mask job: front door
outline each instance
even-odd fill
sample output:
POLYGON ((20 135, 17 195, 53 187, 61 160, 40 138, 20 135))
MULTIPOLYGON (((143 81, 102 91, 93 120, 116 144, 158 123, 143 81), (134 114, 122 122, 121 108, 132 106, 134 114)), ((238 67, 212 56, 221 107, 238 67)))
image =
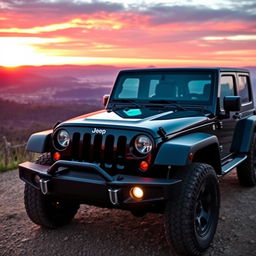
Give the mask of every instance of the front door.
MULTIPOLYGON (((229 116, 220 120, 216 127, 215 133, 217 136, 219 141, 221 158, 223 158, 229 155, 230 153, 230 149, 233 138, 234 129, 236 125, 237 120, 234 112, 231 112, 229 116)), ((225 96, 232 96, 237 95, 236 91, 236 87, 235 84, 236 78, 235 74, 231 73, 225 73, 221 75, 220 82, 220 113, 225 113, 223 104, 223 100, 225 96)))

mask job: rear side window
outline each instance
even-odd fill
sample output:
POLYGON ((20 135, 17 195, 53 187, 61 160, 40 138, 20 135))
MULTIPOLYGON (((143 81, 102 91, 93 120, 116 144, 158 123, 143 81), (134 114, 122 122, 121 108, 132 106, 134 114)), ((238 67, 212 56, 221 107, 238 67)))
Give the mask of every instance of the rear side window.
POLYGON ((249 77, 245 75, 239 75, 238 78, 238 93, 241 98, 241 103, 244 104, 249 103, 251 100, 251 94, 249 89, 250 87, 249 82, 250 84, 249 77))

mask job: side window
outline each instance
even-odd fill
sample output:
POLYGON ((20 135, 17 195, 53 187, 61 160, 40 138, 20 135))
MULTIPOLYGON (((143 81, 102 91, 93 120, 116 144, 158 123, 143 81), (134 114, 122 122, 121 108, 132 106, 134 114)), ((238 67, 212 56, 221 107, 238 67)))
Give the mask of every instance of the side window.
POLYGON ((223 100, 225 96, 233 96, 235 95, 234 88, 234 76, 230 75, 226 75, 221 77, 221 85, 220 102, 220 106, 222 110, 224 109, 223 104, 223 100))
POLYGON ((249 89, 250 88, 249 85, 249 77, 245 75, 239 75, 238 78, 238 93, 241 98, 241 103, 243 104, 247 103, 251 101, 251 97, 249 89))
POLYGON ((124 82, 122 88, 122 90, 118 96, 120 98, 124 98, 122 99, 129 98, 138 98, 139 80, 140 79, 134 78, 127 78, 124 82))

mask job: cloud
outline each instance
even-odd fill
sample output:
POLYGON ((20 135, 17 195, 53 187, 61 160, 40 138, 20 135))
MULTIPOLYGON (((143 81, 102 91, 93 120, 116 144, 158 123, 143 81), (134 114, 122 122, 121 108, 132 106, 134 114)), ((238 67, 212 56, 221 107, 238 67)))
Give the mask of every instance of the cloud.
MULTIPOLYGON (((3 15, 7 11, 13 12, 17 15, 21 14, 30 17, 36 17, 37 21, 43 20, 45 22, 50 21, 46 24, 52 24, 54 20, 58 19, 61 20, 76 16, 82 16, 100 14, 108 15, 109 14, 117 15, 122 14, 124 19, 125 19, 126 14, 129 18, 131 13, 135 15, 149 17, 150 25, 155 26, 173 23, 194 23, 198 24, 202 22, 209 22, 244 21, 255 22, 256 18, 256 3, 250 0, 244 1, 222 1, 223 3, 217 0, 211 2, 206 5, 201 3, 205 2, 198 0, 198 4, 192 0, 191 3, 179 4, 175 1, 149 1, 149 5, 145 2, 129 1, 129 4, 119 1, 99 1, 57 0, 53 1, 47 0, 10 0, 2 1, 0 0, 0 13, 2 9, 3 15), (216 7, 213 3, 218 3, 219 8, 216 7)), ((21 26, 25 20, 21 18, 21 26)))
POLYGON ((250 40, 256 41, 256 35, 237 35, 233 36, 229 36, 225 37, 217 36, 212 36, 211 38, 211 36, 203 38, 204 40, 211 41, 225 40, 238 41, 252 41, 250 40))
POLYGON ((255 23, 256 17, 256 11, 252 9, 252 5, 242 5, 242 2, 240 7, 236 9, 213 9, 209 7, 203 6, 185 6, 187 5, 181 6, 168 6, 160 4, 157 4, 148 8, 145 13, 151 16, 151 21, 152 25, 158 25, 171 23, 176 22, 181 22, 186 24, 189 23, 196 23, 214 21, 228 21, 233 20, 254 21, 255 23))
POLYGON ((54 24, 44 26, 40 26, 29 28, 0 28, 0 33, 12 33, 35 34, 47 32, 54 32, 59 30, 63 30, 75 28, 88 29, 96 29, 107 30, 111 29, 115 30, 116 29, 120 29, 122 26, 122 24, 114 21, 94 18, 89 18, 91 19, 84 20, 77 18, 64 23, 54 24))
POLYGON ((6 9, 12 10, 16 12, 20 12, 29 14, 36 13, 40 12, 41 14, 52 15, 56 15, 85 14, 90 14, 103 11, 104 12, 116 12, 124 10, 123 4, 100 1, 86 2, 66 0, 57 1, 27 0, 22 0, 18 1, 14 0, 8 0, 6 1, 0 1, 0 5, 5 4, 6 9))
POLYGON ((129 1, 130 4, 120 1, 86 1, 64 0, 51 1, 43 0, 22 0, 18 1, 14 0, 6 0, 4 1, 0 1, 0 10, 11 10, 18 13, 32 15, 36 15, 39 13, 44 16, 54 16, 64 17, 74 15, 83 15, 99 13, 101 12, 110 13, 130 12, 142 15, 150 15, 152 18, 152 25, 156 25, 177 22, 200 22, 205 21, 220 20, 224 21, 232 19, 241 20, 255 21, 256 17, 256 3, 250 0, 244 1, 224 1, 224 3, 217 1, 212 1, 206 4, 202 4, 203 1, 200 1, 182 4, 177 4, 180 2, 172 1, 149 1, 149 5, 145 2, 129 1), (220 8, 218 8, 213 4, 217 2, 220 8))
MULTIPOLYGON (((128 3, 120 0, 104 1, 69 0, 8 0, 0 1, 0 37, 29 38, 33 37, 45 39, 40 42, 30 42, 29 46, 34 47, 36 53, 43 53, 61 61, 67 61, 71 63, 83 61, 100 60, 122 60, 128 62, 128 58, 136 64, 136 59, 142 59, 148 63, 155 59, 160 63, 166 59, 178 61, 207 59, 208 55, 215 59, 212 53, 235 51, 242 53, 249 49, 255 48, 256 20, 256 6, 255 1, 216 0, 208 4, 203 0, 192 0, 188 3, 181 5, 179 0, 165 1, 138 1, 132 0, 128 3), (66 39, 61 41, 60 37, 66 39), (54 41, 46 41, 52 39, 54 41)), ((47 55, 43 61, 47 62, 47 55)), ((220 58, 221 54, 215 54, 220 58)))

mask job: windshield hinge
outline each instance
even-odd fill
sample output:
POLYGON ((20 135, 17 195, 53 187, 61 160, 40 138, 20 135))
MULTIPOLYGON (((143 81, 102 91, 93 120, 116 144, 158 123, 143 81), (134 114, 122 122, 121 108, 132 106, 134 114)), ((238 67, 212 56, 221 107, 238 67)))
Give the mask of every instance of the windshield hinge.
POLYGON ((157 132, 165 141, 167 139, 167 135, 165 134, 167 134, 165 130, 161 127, 160 126, 157 132))

